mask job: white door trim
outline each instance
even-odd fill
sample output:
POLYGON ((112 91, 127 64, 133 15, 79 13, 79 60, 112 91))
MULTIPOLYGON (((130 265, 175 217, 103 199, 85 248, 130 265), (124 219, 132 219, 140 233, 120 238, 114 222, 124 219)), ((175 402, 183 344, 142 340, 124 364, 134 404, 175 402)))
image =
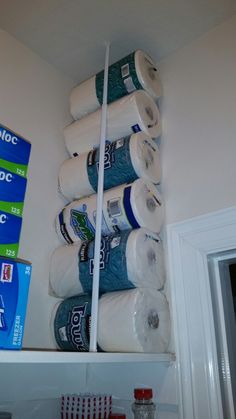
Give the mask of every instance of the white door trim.
POLYGON ((180 419, 224 419, 222 407, 215 334, 207 258, 209 254, 236 249, 236 207, 233 207, 188 220, 180 223, 172 224, 167 226, 167 240, 168 262, 172 307, 173 321, 176 349, 179 389, 180 419))

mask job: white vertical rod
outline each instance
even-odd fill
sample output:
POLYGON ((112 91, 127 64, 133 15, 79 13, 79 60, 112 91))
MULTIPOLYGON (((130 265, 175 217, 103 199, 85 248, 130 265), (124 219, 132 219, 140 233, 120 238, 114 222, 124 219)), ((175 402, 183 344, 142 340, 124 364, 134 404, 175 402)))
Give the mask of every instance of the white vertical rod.
POLYGON ((99 285, 100 269, 100 257, 101 241, 102 219, 103 199, 104 177, 104 161, 105 147, 106 137, 107 115, 107 101, 108 79, 109 55, 110 44, 106 43, 105 65, 104 72, 103 97, 103 102, 101 112, 101 120, 100 143, 99 165, 98 180, 97 195, 96 218, 95 246, 94 249, 94 261, 93 282, 92 295, 91 318, 90 343, 90 352, 97 352, 97 334, 98 312, 99 285))

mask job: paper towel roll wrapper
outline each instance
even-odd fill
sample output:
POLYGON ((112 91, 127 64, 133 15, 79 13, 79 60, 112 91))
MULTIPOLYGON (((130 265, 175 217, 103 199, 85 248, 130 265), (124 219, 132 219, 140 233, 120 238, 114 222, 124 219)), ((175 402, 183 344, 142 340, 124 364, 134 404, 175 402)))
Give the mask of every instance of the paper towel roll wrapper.
MULTIPOLYGON (((103 196, 102 235, 109 235, 115 232, 143 227, 155 232, 160 232, 163 222, 164 210, 161 196, 157 189, 152 183, 139 178, 132 183, 127 185, 122 185, 105 191, 103 196)), ((97 195, 95 194, 72 202, 65 207, 56 218, 56 230, 60 238, 69 243, 94 239, 95 235, 96 221, 96 203, 97 195)))
POLYGON ((55 296, 62 298, 70 297, 76 295, 83 293, 83 289, 81 284, 79 280, 79 266, 78 262, 81 243, 80 244, 66 245, 58 247, 51 255, 50 263, 49 276, 50 286, 51 290, 55 296))
MULTIPOLYGON (((141 132, 118 140, 106 145, 105 150, 104 179, 104 190, 126 183, 134 182, 139 176, 156 184, 160 182, 161 173, 160 160, 160 153, 157 145, 149 136, 141 132)), ((76 157, 64 161, 60 168, 59 175, 59 187, 62 194, 70 201, 93 194, 97 191, 99 156, 99 149, 95 149, 88 152, 83 153, 76 157)))
MULTIPOLYGON (((112 103, 107 108, 107 129, 106 136, 109 141, 113 141, 132 134, 141 131, 153 138, 158 137, 161 133, 161 120, 158 108, 154 101, 149 94, 144 91, 137 91, 112 103)), ((101 109, 96 111, 67 126, 64 130, 64 134, 65 144, 71 157, 75 156, 83 152, 88 151, 95 147, 99 147, 100 141, 101 117, 101 109)))
MULTIPOLYGON (((163 287, 165 280, 165 272, 163 247, 159 236, 144 228, 118 233, 102 239, 100 254, 100 278, 99 289, 101 293, 138 287, 146 287, 158 289, 163 287)), ((55 250, 51 257, 50 270, 50 282, 52 290, 57 297, 65 298, 85 292, 91 294, 92 292, 94 253, 94 241, 89 242, 85 242, 81 245, 68 245, 62 246, 55 250)))
POLYGON ((98 344, 105 352, 132 352, 161 353, 166 352, 168 346, 170 335, 170 320, 169 307, 166 298, 160 291, 136 288, 138 289, 123 291, 119 291, 105 294, 99 299, 98 322, 98 344))
MULTIPOLYGON (((139 289, 120 291, 105 294, 99 299, 98 308, 98 350, 110 352, 135 352, 158 353, 166 352, 168 346, 170 333, 170 317, 168 304, 165 296, 159 290, 139 289)), ((69 351, 89 351, 89 329, 91 314, 91 298, 87 294, 66 299, 56 305, 52 313, 51 320, 51 325, 52 333, 55 338, 57 348, 69 351)))
POLYGON ((86 295, 80 295, 75 297, 71 297, 57 303, 54 307, 51 315, 50 324, 51 333, 54 339, 56 349, 57 348, 66 351, 73 351, 84 352, 89 351, 90 329, 91 307, 92 302, 90 296, 86 295))
MULTIPOLYGON (((162 87, 158 69, 157 68, 151 57, 141 50, 137 50, 113 64, 109 66, 108 79, 108 93, 107 102, 110 103, 136 90, 143 89, 147 91, 152 96, 154 100, 158 99, 162 93, 162 87)), ((70 97, 70 112, 74 119, 78 119, 87 114, 93 112, 102 105, 103 97, 104 70, 99 73, 75 87, 71 92, 70 97)))

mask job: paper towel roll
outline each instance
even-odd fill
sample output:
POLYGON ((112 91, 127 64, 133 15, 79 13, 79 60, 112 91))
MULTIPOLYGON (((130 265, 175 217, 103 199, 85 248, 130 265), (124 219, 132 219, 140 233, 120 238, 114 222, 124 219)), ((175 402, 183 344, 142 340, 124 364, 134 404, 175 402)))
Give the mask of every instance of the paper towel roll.
POLYGON ((90 182, 88 174, 88 158, 89 152, 84 152, 86 153, 82 153, 76 157, 73 157, 64 161, 60 167, 58 180, 59 186, 59 190, 65 198, 71 201, 75 199, 93 194, 95 192, 90 182))
POLYGON ((89 337, 90 329, 91 307, 91 298, 87 295, 79 295, 81 296, 71 297, 63 301, 56 304, 52 312, 50 322, 51 333, 55 340, 55 346, 59 349, 66 351, 77 351, 84 352, 89 350, 89 337))
MULTIPOLYGON (((137 91, 127 96, 120 99, 108 105, 107 112, 107 139, 113 141, 125 136, 141 131, 153 138, 158 137, 161 133, 161 122, 159 110, 153 99, 144 91, 137 91)), ((87 151, 99 145, 100 141, 101 109, 96 111, 67 126, 64 130, 64 138, 67 149, 71 157, 83 152, 87 151)))
POLYGON ((93 76, 73 88, 70 94, 69 100, 70 112, 73 118, 77 120, 86 115, 97 110, 101 106, 97 98, 96 91, 96 76, 93 76))
MULTIPOLYGON (((105 152, 104 177, 104 189, 106 190, 124 183, 129 183, 136 180, 139 176, 156 184, 160 182, 161 173, 160 164, 160 155, 158 147, 154 141, 146 134, 140 132, 124 138, 123 138, 106 145, 105 152)), ((97 191, 99 155, 99 148, 88 152, 83 153, 76 157, 64 161, 60 168, 59 175, 59 187, 61 192, 69 201, 90 195, 97 191)))
MULTIPOLYGON (((160 194, 156 188, 152 183, 139 178, 132 183, 127 185, 121 185, 115 188, 110 189, 104 192, 103 201, 102 235, 108 235, 120 231, 141 227, 145 227, 157 233, 161 230, 164 215, 162 199, 160 194)), ((95 194, 72 202, 65 207, 56 218, 56 229, 58 236, 68 243, 72 243, 81 240, 92 240, 95 236, 96 214, 96 203, 97 195, 95 194)))
POLYGON ((128 277, 136 287, 146 287, 160 289, 162 288, 165 282, 165 269, 164 252, 162 243, 160 237, 156 234, 145 228, 140 228, 132 231, 129 235, 126 248, 126 260, 128 277))
MULTIPOLYGON (((159 290, 139 289, 120 291, 105 294, 99 299, 98 314, 98 350, 113 352, 135 352, 158 353, 165 352, 168 346, 170 331, 170 319, 168 303, 165 296, 159 290)), ((51 320, 51 328, 58 348, 68 351, 89 351, 89 341, 91 310, 91 298, 87 295, 82 295, 68 298, 56 305, 52 313, 51 320)))
POLYGON ((170 333, 170 317, 168 304, 165 296, 157 290, 139 289, 120 291, 104 294, 99 301, 98 320, 98 343, 102 350, 109 352, 134 352, 161 353, 166 351, 168 346, 170 333))
MULTIPOLYGON (((154 100, 158 99, 162 93, 162 87, 158 69, 157 68, 151 57, 141 50, 137 50, 113 64, 109 66, 108 81, 108 96, 107 101, 110 103, 136 90, 143 89, 147 91, 152 96, 154 100)), ((70 112, 74 119, 78 119, 87 114, 93 112, 102 105, 103 93, 104 71, 101 71, 96 75, 78 85, 71 91, 70 100, 70 112)))
MULTIPOLYGON (((165 280, 165 273, 163 247, 160 238, 155 234, 144 228, 141 228, 136 230, 128 231, 112 235, 102 239, 100 255, 100 280, 99 289, 101 293, 138 287, 147 287, 157 289, 163 288, 165 280)), ((68 245, 62 246, 55 250, 51 257, 50 272, 50 281, 51 287, 55 295, 62 298, 73 296, 83 292, 91 294, 92 291, 94 252, 94 241, 89 242, 85 242, 81 245, 68 245)))
POLYGON ((81 284, 79 280, 79 267, 78 262, 81 243, 80 244, 66 245, 58 247, 51 255, 50 264, 49 275, 50 287, 54 295, 61 298, 64 298, 72 296, 83 293, 83 289, 81 284))

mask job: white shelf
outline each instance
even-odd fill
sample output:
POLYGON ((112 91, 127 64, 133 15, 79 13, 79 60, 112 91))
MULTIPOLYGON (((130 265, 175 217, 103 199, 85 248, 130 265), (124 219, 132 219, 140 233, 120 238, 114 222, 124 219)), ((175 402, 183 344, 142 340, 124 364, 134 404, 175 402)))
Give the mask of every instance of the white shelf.
POLYGON ((114 363, 121 362, 119 363, 134 362, 170 362, 175 360, 175 355, 171 353, 156 354, 136 353, 94 353, 88 352, 84 353, 41 350, 22 350, 18 351, 0 350, 0 363, 49 363, 114 363))

